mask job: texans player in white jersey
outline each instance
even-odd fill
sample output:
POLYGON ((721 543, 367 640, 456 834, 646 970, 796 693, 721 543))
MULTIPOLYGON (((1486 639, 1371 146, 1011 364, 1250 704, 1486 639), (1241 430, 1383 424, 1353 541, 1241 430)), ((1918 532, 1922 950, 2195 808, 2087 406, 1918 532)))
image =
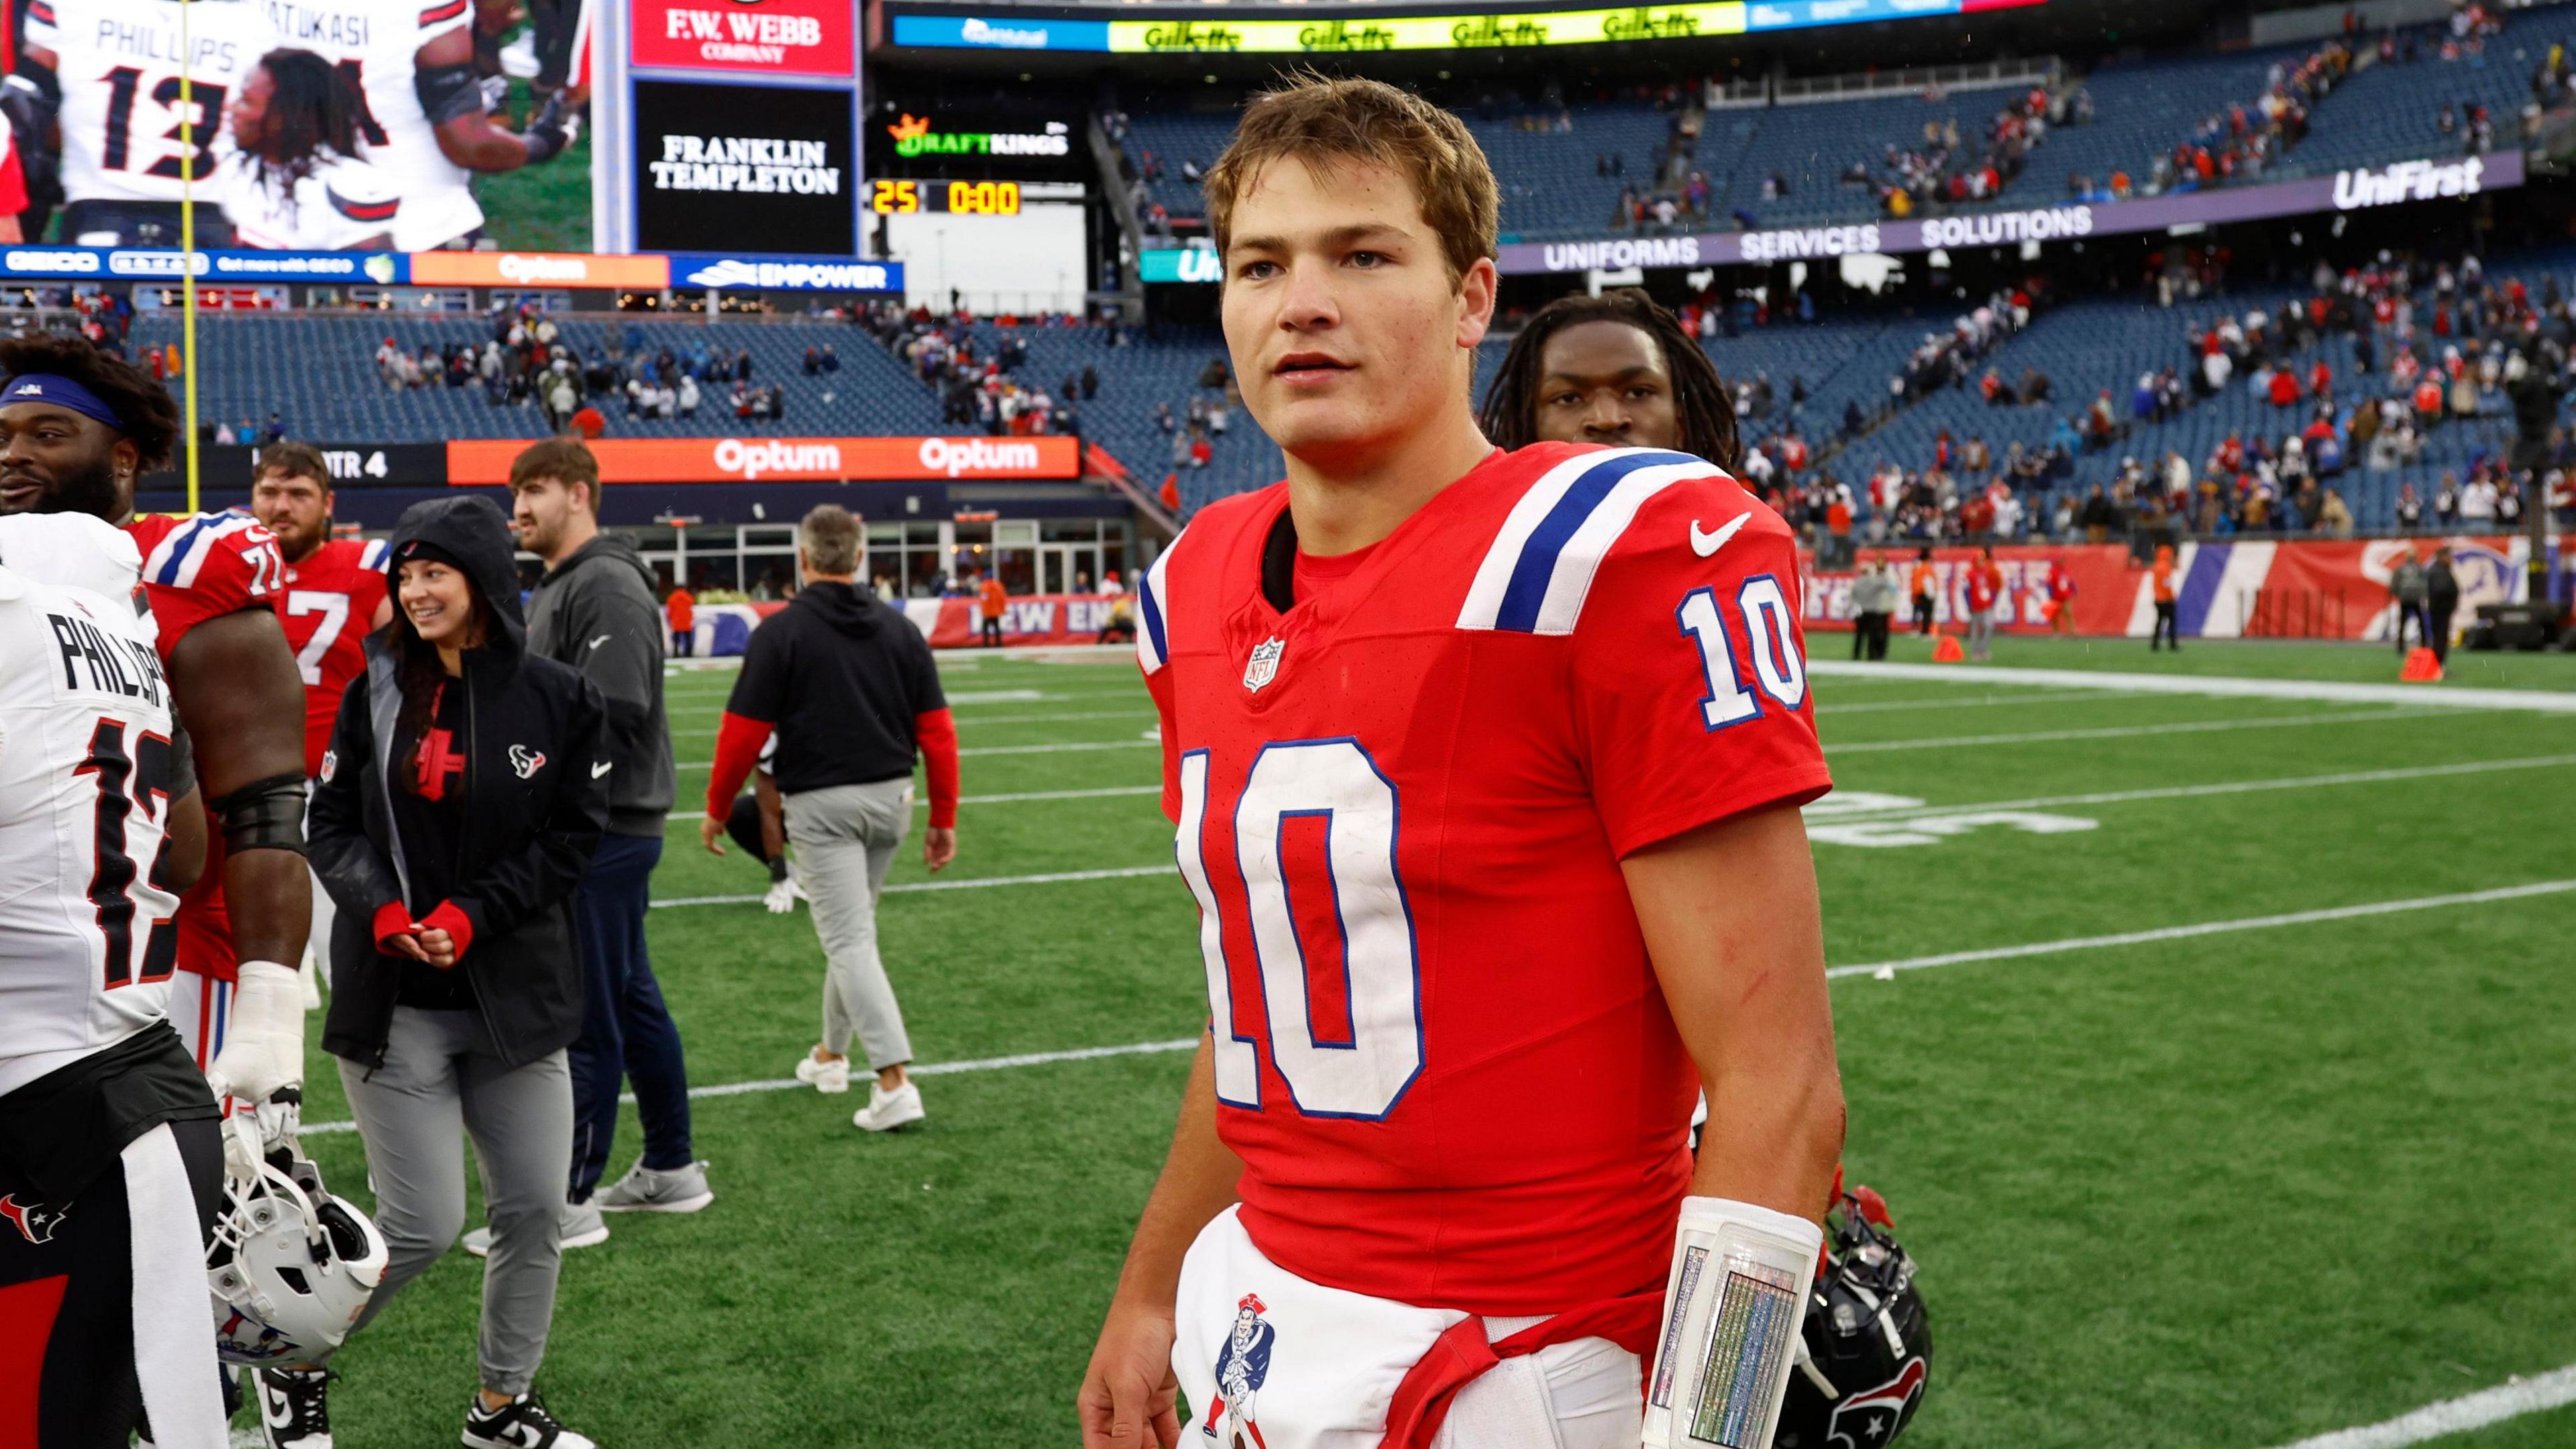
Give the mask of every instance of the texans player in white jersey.
POLYGON ((228 1436, 206 1306, 206 1235, 220 1204, 225 1151, 215 1098, 166 1018, 175 949, 175 893, 203 848, 169 832, 193 807, 175 773, 171 698, 135 582, 139 556, 130 539, 97 519, 0 519, 0 561, 0 586, 0 878, 0 1319, 17 1360, 0 1378, 0 1421, 37 1449, 119 1449, 141 1428, 159 1445, 222 1449, 228 1436), (41 582, 34 572, 90 586, 41 582))
POLYGON ((402 202, 386 175, 358 155, 359 97, 342 73, 312 51, 283 48, 266 53, 249 71, 230 106, 229 123, 236 150, 225 160, 217 189, 240 246, 274 250, 375 250, 389 248, 402 202))
MULTIPOLYGON (((186 43, 182 46, 181 0, 31 0, 16 84, 22 100, 58 108, 60 184, 68 199, 60 235, 83 245, 177 245, 181 235, 180 204, 189 181, 204 202, 229 141, 223 134, 223 110, 251 63, 267 49, 260 14, 244 0, 200 0, 186 5, 186 43), (190 79, 190 96, 181 98, 181 71, 190 79)), ((210 205, 197 216, 197 245, 227 245, 231 231, 210 205)))
POLYGON ((553 159, 578 135, 578 114, 560 105, 542 109, 521 135, 496 126, 474 73, 473 8, 468 0, 248 0, 264 17, 273 44, 312 50, 329 60, 356 84, 363 101, 356 119, 362 152, 403 200, 392 227, 394 250, 430 250, 477 235, 486 219, 468 184, 475 173, 501 173, 553 159))
POLYGON ((178 965, 202 999, 228 1000, 197 1048, 218 1096, 256 1105, 266 1146, 290 1136, 303 1073, 302 993, 293 965, 303 954, 312 891, 303 856, 304 706, 300 674, 272 604, 284 568, 266 531, 247 515, 202 516, 184 521, 134 511, 136 480, 167 462, 178 431, 177 407, 159 383, 78 339, 44 334, 0 344, 0 513, 83 513, 126 529, 143 549, 159 649, 176 713, 194 742, 210 822, 220 827, 221 866, 209 866, 179 916, 178 965))

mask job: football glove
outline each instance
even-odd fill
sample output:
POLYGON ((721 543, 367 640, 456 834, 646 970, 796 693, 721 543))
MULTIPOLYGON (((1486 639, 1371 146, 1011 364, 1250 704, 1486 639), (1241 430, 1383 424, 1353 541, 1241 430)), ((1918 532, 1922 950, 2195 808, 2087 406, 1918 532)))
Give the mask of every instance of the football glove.
POLYGON ((769 887, 764 897, 764 905, 769 913, 775 915, 785 915, 793 912, 795 899, 794 887, 788 879, 779 879, 769 887))
POLYGON ((219 1100, 230 1095, 251 1104, 266 1103, 282 1088, 300 1087, 303 1077, 303 987, 294 969, 273 961, 242 961, 224 1045, 206 1072, 211 1090, 219 1100))
POLYGON ((582 117, 579 109, 569 104, 564 93, 559 91, 545 101, 545 105, 531 121, 524 134, 528 164, 533 165, 549 160, 571 146, 579 136, 582 117))

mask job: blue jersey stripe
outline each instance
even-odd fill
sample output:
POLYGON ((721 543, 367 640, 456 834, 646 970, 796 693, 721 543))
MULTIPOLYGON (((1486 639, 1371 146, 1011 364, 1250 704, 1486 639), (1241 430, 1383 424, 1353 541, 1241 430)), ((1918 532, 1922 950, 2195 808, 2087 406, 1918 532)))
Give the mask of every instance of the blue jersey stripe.
POLYGON ((1568 541, 1622 479, 1639 469, 1695 462, 1689 454, 1652 450, 1613 458, 1584 472, 1570 486, 1524 542, 1497 611, 1495 629, 1533 633, 1558 561, 1568 541))
POLYGON ((179 572, 197 536, 217 521, 217 515, 203 515, 166 539, 163 546, 167 551, 167 556, 161 569, 155 575, 152 581, 166 587, 174 586, 179 572))
POLYGON ((1145 627, 1157 660, 1168 664, 1169 653, 1162 611, 1157 600, 1150 572, 1138 590, 1145 627))

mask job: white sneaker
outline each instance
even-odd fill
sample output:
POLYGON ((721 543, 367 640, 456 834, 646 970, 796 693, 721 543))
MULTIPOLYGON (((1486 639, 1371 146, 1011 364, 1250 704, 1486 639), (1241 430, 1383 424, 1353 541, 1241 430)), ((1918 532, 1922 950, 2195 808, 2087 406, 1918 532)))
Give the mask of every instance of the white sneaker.
POLYGON ((813 1086, 821 1093, 835 1095, 849 1090, 850 1064, 847 1056, 828 1062, 824 1061, 809 1053, 796 1065, 794 1075, 797 1080, 813 1086))
POLYGON ((523 1393, 497 1410, 484 1410, 479 1393, 472 1398, 460 1440, 465 1449, 597 1449, 594 1441, 562 1425, 546 1409, 534 1391, 523 1393))
MULTIPOLYGON (((560 1248, 567 1251, 597 1245, 607 1240, 610 1233, 596 1199, 579 1204, 565 1204, 561 1229, 560 1248)), ((463 1236, 462 1243, 468 1254, 479 1258, 488 1257, 494 1236, 489 1225, 470 1230, 463 1236)))
POLYGON ((793 913, 796 894, 790 881, 781 879, 769 887, 764 897, 764 904, 768 913, 775 915, 783 915, 793 913))
POLYGON ((697 1212, 711 1203, 714 1195, 706 1177, 704 1160, 690 1163, 678 1170, 655 1170, 646 1168, 639 1160, 623 1177, 599 1191, 593 1201, 603 1213, 635 1211, 684 1214, 697 1212))
POLYGON ((925 1113, 918 1085, 908 1079, 905 1084, 890 1094, 880 1085, 871 1085, 869 1105, 854 1114, 853 1124, 868 1131, 883 1132, 923 1120, 925 1113))

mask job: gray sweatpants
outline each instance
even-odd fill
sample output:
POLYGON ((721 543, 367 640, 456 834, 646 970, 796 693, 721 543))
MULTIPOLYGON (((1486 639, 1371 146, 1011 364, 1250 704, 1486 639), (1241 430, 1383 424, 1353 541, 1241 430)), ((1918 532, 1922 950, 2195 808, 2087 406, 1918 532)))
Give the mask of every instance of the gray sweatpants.
POLYGON ((910 1062, 912 1053, 899 1008, 878 950, 875 911, 890 865, 912 822, 912 781, 906 778, 787 794, 782 798, 786 835, 796 848, 800 877, 811 902, 812 919, 828 963, 823 993, 823 1050, 845 1055, 855 1033, 872 1070, 910 1062))
POLYGON ((511 1396, 527 1390, 541 1362, 550 1326, 560 1262, 560 1221, 572 1150, 573 1108, 570 1075, 563 1050, 513 1069, 477 1047, 473 1013, 396 1007, 383 1066, 372 1070, 345 1060, 338 1063, 344 1089, 359 1127, 377 1194, 376 1224, 389 1246, 388 1271, 360 1320, 361 1327, 381 1313, 400 1288, 448 1251, 465 1225, 467 1197, 459 1132, 471 1134, 494 1242, 486 1264, 479 1350, 481 1386, 511 1396))
POLYGON ((1968 617, 1968 650, 1971 658, 1982 660, 1989 657, 1993 628, 1993 610, 1990 608, 1971 612, 1968 617))

